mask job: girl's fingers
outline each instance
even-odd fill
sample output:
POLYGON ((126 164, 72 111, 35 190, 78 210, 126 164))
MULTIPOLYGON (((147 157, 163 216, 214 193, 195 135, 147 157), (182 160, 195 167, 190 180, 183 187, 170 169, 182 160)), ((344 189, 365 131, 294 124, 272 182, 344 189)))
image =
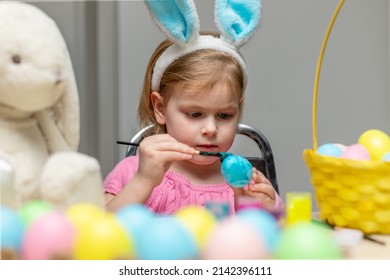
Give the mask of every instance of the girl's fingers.
POLYGON ((263 183, 270 184, 270 182, 265 176, 262 172, 259 171, 255 168, 253 168, 253 181, 256 183, 263 183))
POLYGON ((157 151, 160 152, 166 151, 182 153, 193 155, 195 153, 195 149, 185 144, 179 142, 173 138, 168 135, 164 134, 165 135, 156 135, 148 137, 143 140, 140 145, 140 150, 144 150, 143 151, 148 153, 148 152, 152 153, 157 151))
POLYGON ((262 193, 272 198, 273 199, 275 199, 275 192, 273 187, 269 180, 261 172, 254 168, 253 178, 253 182, 249 185, 248 192, 255 193, 262 193))

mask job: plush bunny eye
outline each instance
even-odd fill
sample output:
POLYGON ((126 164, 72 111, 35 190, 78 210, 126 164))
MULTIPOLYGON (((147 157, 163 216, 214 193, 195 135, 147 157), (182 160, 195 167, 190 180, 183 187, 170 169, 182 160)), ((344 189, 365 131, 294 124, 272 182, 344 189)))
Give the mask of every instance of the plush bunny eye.
POLYGON ((21 56, 19 55, 13 55, 12 58, 13 63, 18 64, 20 64, 22 59, 21 60, 21 56))

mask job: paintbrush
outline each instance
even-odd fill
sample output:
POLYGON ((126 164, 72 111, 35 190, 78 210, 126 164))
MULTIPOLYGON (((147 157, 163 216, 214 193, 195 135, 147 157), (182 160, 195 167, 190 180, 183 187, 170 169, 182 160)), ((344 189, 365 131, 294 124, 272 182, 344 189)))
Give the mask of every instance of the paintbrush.
MULTIPOLYGON (((218 157, 223 159, 230 155, 231 155, 231 153, 225 152, 214 152, 200 151, 196 150, 195 149, 194 154, 198 155, 207 156, 211 156, 218 157)), ((140 144, 136 143, 121 141, 116 141, 117 144, 127 145, 134 146, 140 146, 138 145, 140 144)))

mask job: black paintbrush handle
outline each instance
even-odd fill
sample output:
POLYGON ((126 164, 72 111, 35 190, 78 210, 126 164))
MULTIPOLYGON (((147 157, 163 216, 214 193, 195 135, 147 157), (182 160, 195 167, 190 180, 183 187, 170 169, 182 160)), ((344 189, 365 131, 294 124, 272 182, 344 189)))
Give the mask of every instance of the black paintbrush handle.
POLYGON ((224 158, 231 154, 230 153, 222 152, 213 152, 199 151, 198 153, 199 155, 208 156, 213 156, 223 158, 224 158))
MULTIPOLYGON (((200 155, 207 156, 213 156, 218 157, 223 159, 224 158, 231 154, 230 153, 224 152, 210 152, 202 151, 198 151, 195 153, 200 155)), ((124 141, 116 141, 117 144, 128 145, 135 146, 139 146, 139 144, 137 143, 128 142, 124 141)))
POLYGON ((139 146, 139 144, 138 143, 134 143, 122 141, 116 141, 117 144, 128 145, 135 146, 139 146))

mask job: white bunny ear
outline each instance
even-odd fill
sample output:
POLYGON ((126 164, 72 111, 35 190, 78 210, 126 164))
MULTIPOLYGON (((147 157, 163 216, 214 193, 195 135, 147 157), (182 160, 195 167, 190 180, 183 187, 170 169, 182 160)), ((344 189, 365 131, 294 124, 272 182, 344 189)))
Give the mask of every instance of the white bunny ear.
POLYGON ((247 42, 259 24, 261 11, 261 0, 216 0, 215 5, 215 16, 216 24, 223 37, 230 43, 238 48, 247 42))
POLYGON ((80 137, 80 115, 79 98, 77 86, 72 64, 69 52, 65 48, 66 54, 66 63, 63 70, 64 82, 66 86, 64 94, 60 100, 53 107, 54 120, 64 139, 68 145, 71 150, 76 151, 78 150, 78 148, 80 137))
POLYGON ((163 33, 176 44, 185 45, 196 41, 199 35, 199 20, 195 5, 192 0, 145 0, 145 3, 153 20, 163 33))

